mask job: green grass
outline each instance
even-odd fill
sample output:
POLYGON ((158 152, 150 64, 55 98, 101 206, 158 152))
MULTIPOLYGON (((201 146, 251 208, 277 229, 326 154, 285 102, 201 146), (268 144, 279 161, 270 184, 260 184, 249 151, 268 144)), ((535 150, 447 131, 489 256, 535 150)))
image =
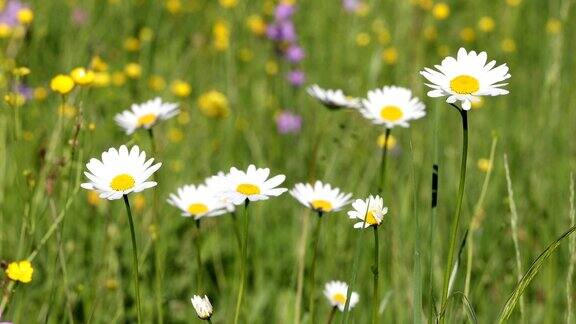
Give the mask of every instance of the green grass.
MULTIPOLYGON (((14 322, 83 323, 135 322, 130 234, 122 201, 100 201, 96 207, 88 203, 86 190, 78 189, 85 163, 105 150, 126 143, 139 145, 151 155, 152 147, 145 131, 127 137, 112 120, 115 114, 138 102, 157 96, 179 103, 190 119, 175 118, 154 128, 158 159, 164 163, 158 175, 159 186, 131 199, 139 252, 141 302, 144 322, 158 322, 158 286, 164 324, 198 321, 189 299, 197 290, 196 224, 164 201, 180 185, 199 182, 215 172, 252 163, 286 175, 288 188, 315 176, 363 199, 378 186, 381 151, 376 147, 376 137, 383 131, 352 111, 327 111, 300 89, 293 89, 283 80, 288 66, 276 58, 269 41, 252 35, 245 25, 249 14, 265 15, 263 1, 242 1, 234 9, 223 9, 214 0, 183 0, 184 13, 171 15, 160 0, 120 1, 76 1, 90 16, 86 25, 77 28, 69 23, 70 0, 38 1, 30 1, 36 17, 25 38, 0 40, 3 80, 12 78, 10 60, 33 71, 23 80, 28 86, 48 88, 50 78, 78 66, 87 66, 96 53, 108 63, 110 73, 121 71, 128 62, 139 62, 143 68, 143 76, 122 86, 76 90, 67 99, 82 111, 82 125, 75 150, 70 144, 78 118, 63 118, 60 134, 58 108, 61 98, 51 92, 45 101, 31 100, 18 109, 17 124, 14 109, 3 102, 0 111, 0 259, 10 262, 33 255, 34 277, 30 284, 16 284, 3 317, 14 322), (209 119, 198 110, 197 97, 213 88, 227 95, 232 112, 224 119, 209 119), (168 88, 155 92, 148 87, 148 76, 161 75, 169 82, 181 78, 192 85, 192 96, 178 100, 168 88), (273 119, 284 108, 303 115, 303 131, 297 135, 279 135, 273 119), (213 48, 212 27, 219 18, 231 25, 230 49, 220 53, 213 48), (143 42, 138 53, 123 50, 124 39, 138 35, 143 27, 153 28, 153 42, 143 42), (269 60, 278 61, 279 73, 267 75, 265 66, 269 60), (315 142, 319 141, 314 173, 309 168, 315 142), (253 55, 251 61, 241 60, 238 54, 248 49, 253 55), (158 196, 158 215, 153 213, 154 194, 158 196), (184 138, 174 142, 174 132, 180 132, 184 138)), ((387 302, 379 320, 386 323, 408 323, 419 317, 429 321, 431 284, 438 310, 458 183, 462 131, 458 113, 441 99, 428 98, 420 69, 439 63, 445 54, 454 55, 459 47, 487 51, 489 57, 510 66, 510 95, 485 99, 482 108, 469 112, 469 160, 458 245, 474 215, 478 226, 466 239, 475 249, 470 261, 465 246, 447 310, 447 323, 466 321, 472 308, 479 323, 495 323, 518 283, 517 263, 503 157, 507 155, 517 214, 518 259, 524 270, 531 269, 523 295, 524 319, 531 324, 564 322, 575 291, 565 283, 574 258, 566 241, 541 264, 530 265, 547 247, 570 228, 570 177, 576 167, 574 68, 576 26, 574 0, 522 1, 516 8, 503 1, 446 1, 451 7, 451 17, 441 22, 409 1, 372 0, 366 17, 343 12, 338 0, 301 1, 295 18, 301 44, 308 54, 302 64, 309 84, 344 89, 349 95, 364 96, 369 89, 392 84, 410 88, 426 103, 428 115, 405 129, 395 128, 392 134, 399 143, 388 155, 384 201, 390 209, 380 230, 380 297, 387 302), (431 169, 434 160, 439 164, 439 202, 430 228, 431 169), (486 174, 477 168, 477 160, 491 155, 493 133, 497 138, 491 177, 483 194, 486 174), (493 33, 478 31, 478 20, 486 14, 497 22, 493 33), (392 36, 388 44, 379 43, 374 23, 379 20, 392 36), (398 50, 398 61, 390 66, 381 59, 382 51, 392 46, 398 50), (475 28, 476 39, 468 44, 458 36, 464 27, 475 28), (553 18, 563 21, 560 33, 547 33, 547 22, 553 18), (372 39, 366 47, 356 45, 356 34, 366 32, 372 39), (433 40, 425 39, 423 29, 435 25, 439 36, 433 40), (503 39, 515 40, 516 50, 507 53, 501 47, 503 39), (470 269, 469 289, 464 297, 468 265, 470 269)), ((295 319, 299 262, 306 262, 299 317, 305 318, 308 307, 308 274, 311 257, 310 239, 316 217, 287 194, 250 205, 248 268, 241 323, 298 323, 295 319), (308 217, 306 255, 299 255, 304 217, 308 217)), ((369 232, 357 232, 344 211, 323 216, 316 263, 317 321, 324 322, 331 309, 320 293, 328 280, 350 280, 357 236, 361 235, 355 289, 360 295, 360 302, 350 315, 350 323, 368 323, 371 318, 373 239, 369 232)), ((214 323, 231 323, 234 315, 240 262, 233 218, 228 215, 202 220, 201 232, 203 289, 215 306, 214 323)), ((510 322, 520 322, 519 304, 510 314, 510 322)), ((12 90, 2 81, 1 96, 12 90)), ((340 323, 343 314, 337 313, 333 323, 340 323)))

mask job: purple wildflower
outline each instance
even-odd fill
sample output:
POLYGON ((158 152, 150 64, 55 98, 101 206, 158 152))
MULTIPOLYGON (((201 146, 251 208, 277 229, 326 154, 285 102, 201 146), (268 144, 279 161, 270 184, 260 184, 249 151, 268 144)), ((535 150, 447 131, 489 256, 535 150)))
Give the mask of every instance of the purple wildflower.
POLYGON ((276 20, 280 21, 284 21, 290 19, 293 15, 295 11, 295 7, 293 5, 289 4, 281 3, 276 8, 275 12, 275 16, 276 20))
POLYGON ((30 87, 23 84, 22 84, 18 86, 18 92, 28 100, 32 99, 33 95, 33 89, 30 87))
POLYGON ((72 12, 71 15, 71 19, 74 25, 79 27, 85 25, 87 22, 89 17, 87 11, 79 7, 75 7, 72 12))
POLYGON ((287 79, 290 83, 292 85, 296 87, 302 86, 305 82, 306 78, 304 72, 300 70, 293 70, 288 73, 287 78, 287 79))
POLYGON ((283 111, 277 116, 276 121, 278 133, 283 134, 293 134, 297 133, 301 130, 302 122, 302 118, 300 115, 287 111, 283 111))
POLYGON ((358 9, 360 5, 360 1, 358 0, 343 0, 342 3, 343 6, 346 11, 351 12, 356 12, 358 9))
POLYGON ((305 56, 305 52, 304 52, 303 48, 297 45, 290 45, 286 51, 285 55, 287 60, 292 63, 297 63, 303 60, 305 56))
POLYGON ((20 10, 26 8, 20 1, 16 0, 9 0, 6 4, 4 8, 0 13, 0 24, 5 24, 11 27, 18 25, 18 19, 17 15, 20 10))

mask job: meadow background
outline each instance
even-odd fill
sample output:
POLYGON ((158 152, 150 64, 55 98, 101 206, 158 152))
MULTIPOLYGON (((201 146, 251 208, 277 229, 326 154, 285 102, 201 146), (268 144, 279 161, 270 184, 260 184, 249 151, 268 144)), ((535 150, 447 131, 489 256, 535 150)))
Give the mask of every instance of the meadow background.
MULTIPOLYGON (((113 121, 114 115, 135 103, 158 97, 181 104, 181 115, 155 127, 156 159, 163 162, 156 188, 131 197, 137 229, 141 269, 141 291, 145 322, 186 323, 198 321, 189 300, 197 291, 194 241, 198 234, 193 222, 164 200, 182 184, 199 183, 217 171, 254 164, 287 175, 286 188, 316 177, 360 198, 375 192, 381 151, 376 142, 383 129, 372 125, 354 111, 329 111, 306 94, 305 86, 316 83, 329 88, 341 88, 349 95, 363 97, 368 90, 392 84, 409 88, 427 104, 427 116, 405 128, 391 131, 397 142, 391 150, 384 199, 389 211, 381 228, 381 319, 388 324, 412 322, 415 310, 415 261, 422 265, 422 317, 428 320, 431 286, 438 303, 458 180, 461 134, 459 115, 443 100, 427 98, 421 68, 438 64, 445 55, 455 55, 458 47, 488 52, 488 57, 510 66, 510 95, 486 99, 469 113, 470 137, 469 170, 459 240, 470 227, 453 290, 465 292, 481 324, 494 322, 518 280, 518 255, 523 273, 546 246, 570 227, 570 177, 576 167, 575 50, 576 30, 574 0, 400 1, 365 1, 348 10, 337 0, 297 1, 294 21, 305 59, 293 67, 278 55, 263 26, 273 20, 275 1, 214 0, 40 1, 24 2, 34 13, 33 21, 6 29, 0 24, 1 76, 2 105, 0 123, 0 259, 9 262, 26 258, 35 251, 33 282, 16 286, 3 317, 17 323, 115 323, 135 321, 129 232, 122 202, 100 200, 79 187, 86 160, 124 143, 141 145, 150 155, 152 143, 144 130, 128 137, 113 121), (91 87, 77 87, 65 100, 49 90, 50 79, 79 66, 98 71, 97 80, 91 87), (288 134, 278 132, 277 121, 286 111, 301 116, 301 127, 288 134), (430 212, 432 163, 439 164, 439 204, 434 219, 430 212), (306 73, 304 86, 292 86, 286 76, 294 68, 306 73), (213 90, 225 95, 227 102, 215 102, 202 96, 213 90), (65 217, 43 246, 42 239, 59 216, 65 217), (507 188, 504 154, 509 164, 513 201, 507 188), (517 211, 517 231, 511 228, 511 200, 517 211), (32 73, 22 77, 13 72, 16 67, 28 67, 32 73), (10 100, 16 88, 27 100, 10 100), (483 183, 489 174, 484 197, 480 202, 483 183), (159 211, 158 218, 151 213, 156 200, 159 211), (492 145, 494 150, 490 175, 488 167, 492 145)), ((306 321, 307 293, 299 294, 298 279, 310 258, 310 241, 302 243, 315 224, 313 215, 288 194, 251 206, 249 277, 243 315, 245 323, 286 323, 306 321)), ((350 280, 356 236, 363 235, 355 287, 361 299, 350 315, 354 323, 367 323, 370 318, 372 236, 368 231, 356 231, 344 211, 326 216, 320 241, 317 269, 317 292, 330 280, 350 280)), ((230 323, 236 301, 238 262, 232 218, 225 216, 203 220, 200 236, 204 267, 202 289, 213 301, 215 323, 230 323)), ((511 322, 540 323, 570 322, 575 290, 573 286, 574 243, 566 240, 547 262, 524 295, 523 316, 517 307, 511 322)), ((468 321, 460 301, 453 302, 449 310, 448 322, 468 321)), ((331 307, 320 296, 317 318, 323 322, 331 307)))

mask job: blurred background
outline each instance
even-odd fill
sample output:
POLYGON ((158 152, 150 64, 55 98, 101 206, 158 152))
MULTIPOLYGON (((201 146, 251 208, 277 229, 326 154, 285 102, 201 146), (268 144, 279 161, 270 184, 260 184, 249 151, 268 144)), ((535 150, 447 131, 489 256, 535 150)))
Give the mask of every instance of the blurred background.
MULTIPOLYGON (((69 0, 34 1, 0 0, 0 86, 3 98, 0 121, 0 259, 8 262, 25 258, 35 251, 33 282, 16 286, 3 317, 17 323, 110 323, 135 322, 128 226, 121 202, 100 200, 95 194, 78 189, 86 161, 111 147, 134 143, 152 153, 151 141, 144 130, 128 136, 114 123, 113 116, 134 104, 158 97, 181 104, 180 115, 155 127, 156 159, 163 162, 156 189, 131 196, 137 228, 141 270, 141 291, 145 323, 188 323, 198 321, 189 300, 197 292, 194 239, 201 239, 204 280, 202 289, 215 305, 214 323, 231 323, 238 280, 238 259, 232 219, 229 215, 204 220, 201 231, 164 200, 181 185, 201 182, 208 176, 234 166, 244 169, 250 162, 287 176, 286 187, 318 178, 362 198, 376 190, 382 144, 377 141, 383 131, 352 110, 329 111, 305 93, 311 84, 342 89, 350 96, 363 97, 368 90, 388 85, 408 87, 427 105, 427 116, 405 129, 393 129, 384 201, 390 210, 381 229, 381 319, 388 324, 413 321, 414 262, 422 263, 422 315, 427 320, 432 303, 438 303, 458 180, 461 132, 459 116, 443 99, 429 99, 419 71, 457 53, 458 47, 487 52, 489 58, 509 65, 511 76, 508 96, 485 98, 470 111, 470 151, 460 241, 469 230, 453 290, 465 293, 481 323, 494 322, 521 274, 549 243, 570 227, 570 178, 576 164, 575 58, 574 0, 474 0, 383 0, 251 1, 239 0, 69 0), (50 90, 50 82, 57 74, 67 74, 78 66, 95 72, 91 86, 78 86, 64 97, 50 90), (507 155, 518 224, 518 249, 514 245, 509 194, 503 156, 507 155), (433 222, 430 209, 432 163, 439 164, 439 204, 433 222), (63 218, 47 241, 42 240, 62 214, 63 218), (158 218, 152 212, 155 198, 158 203, 158 218), (515 258, 518 252, 522 268, 520 272, 515 258)), ((299 282, 307 276, 313 215, 288 194, 252 206, 248 283, 243 315, 244 323, 305 323, 309 295, 299 282)), ((361 299, 350 315, 354 323, 368 323, 371 314, 371 233, 354 231, 345 211, 327 215, 320 240, 317 270, 317 292, 330 280, 349 280, 358 234, 363 238, 355 290, 361 299)), ((522 316, 518 308, 511 319, 531 323, 566 322, 574 294, 569 266, 576 256, 573 243, 564 243, 547 262, 524 295, 522 316)), ((449 306, 449 323, 468 320, 459 300, 449 306)), ((324 322, 331 306, 320 296, 317 318, 324 322)))

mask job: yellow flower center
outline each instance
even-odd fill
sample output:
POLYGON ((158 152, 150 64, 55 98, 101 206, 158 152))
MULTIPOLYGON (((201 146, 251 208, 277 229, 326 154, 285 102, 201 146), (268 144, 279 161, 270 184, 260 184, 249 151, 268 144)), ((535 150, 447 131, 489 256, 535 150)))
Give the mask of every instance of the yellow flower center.
POLYGON ((331 211, 333 207, 331 203, 325 200, 317 199, 319 200, 314 200, 310 203, 313 209, 316 210, 320 210, 323 212, 329 212, 331 211))
POLYGON ((459 94, 471 94, 479 90, 480 86, 478 79, 468 75, 461 75, 456 77, 450 81, 450 86, 451 90, 459 94))
POLYGON ((379 222, 373 211, 368 211, 367 215, 366 216, 366 223, 370 225, 378 225, 379 223, 379 222))
POLYGON ((199 203, 193 203, 188 206, 187 210, 190 214, 194 215, 198 215, 206 213, 209 209, 208 208, 205 204, 199 203))
POLYGON ((237 186, 236 190, 237 192, 248 196, 260 194, 260 189, 258 186, 251 184, 241 184, 237 186))
POLYGON ((380 117, 386 121, 390 121, 392 122, 397 121, 403 117, 403 112, 399 107, 391 105, 387 105, 389 106, 384 106, 380 111, 380 117))
POLYGON ((332 296, 333 300, 340 304, 345 304, 347 299, 345 295, 340 293, 337 293, 332 296))
POLYGON ((155 114, 150 113, 148 114, 142 115, 142 116, 138 118, 138 126, 149 126, 153 124, 156 121, 157 117, 155 114))
POLYGON ((133 188, 135 184, 135 180, 131 175, 125 174, 120 174, 112 179, 110 186, 113 190, 118 191, 123 191, 128 190, 133 188))

